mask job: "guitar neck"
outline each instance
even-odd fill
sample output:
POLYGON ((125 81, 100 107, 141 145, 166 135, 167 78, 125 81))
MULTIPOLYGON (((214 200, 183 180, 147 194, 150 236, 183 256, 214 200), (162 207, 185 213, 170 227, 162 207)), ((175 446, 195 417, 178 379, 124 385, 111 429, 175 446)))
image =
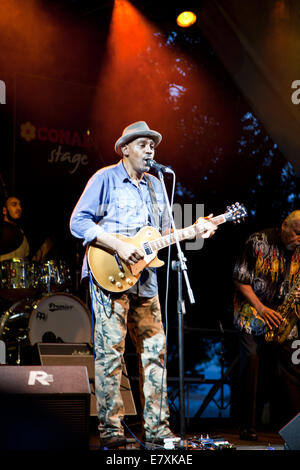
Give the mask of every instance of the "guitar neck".
MULTIPOLYGON (((204 233, 206 230, 206 226, 205 222, 202 224, 194 224, 186 228, 180 229, 176 231, 178 238, 179 242, 188 239, 192 239, 198 234, 204 233)), ((150 246, 153 251, 158 251, 163 248, 172 244, 176 243, 176 239, 174 233, 172 233, 163 236, 157 239, 150 242, 150 246)), ((226 218, 223 214, 210 219, 214 224, 219 225, 226 222, 226 218)))

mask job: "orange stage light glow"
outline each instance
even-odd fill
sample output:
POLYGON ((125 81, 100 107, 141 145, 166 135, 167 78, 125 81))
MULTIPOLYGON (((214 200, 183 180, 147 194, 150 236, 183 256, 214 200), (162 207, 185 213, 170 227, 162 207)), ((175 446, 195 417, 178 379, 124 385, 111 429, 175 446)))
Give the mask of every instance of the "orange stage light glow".
POLYGON ((40 0, 30 0, 23 2, 16 0, 0 0, 0 48, 5 59, 1 65, 1 72, 11 76, 18 74, 40 75, 41 76, 75 81, 73 78, 75 74, 78 81, 78 73, 79 63, 83 64, 81 67, 83 76, 88 67, 84 64, 85 59, 87 63, 93 52, 88 41, 96 43, 95 36, 88 25, 83 24, 73 16, 69 14, 66 8, 50 8, 49 2, 44 2, 40 0))
MULTIPOLYGON (((213 106, 222 117, 229 105, 219 86, 217 78, 210 75, 175 45, 174 39, 178 33, 171 27, 165 31, 152 23, 127 0, 116 0, 105 46, 106 53, 100 69, 92 115, 91 124, 99 149, 107 164, 115 163, 117 157, 113 149, 114 143, 119 137, 124 127, 135 121, 145 120, 151 128, 161 132, 163 139, 157 150, 157 157, 162 164, 170 163, 176 171, 186 171, 188 159, 195 147, 201 143, 203 149, 209 139, 204 142, 202 134, 203 130, 202 120, 210 115, 213 106)), ((230 133, 226 131, 226 135, 219 138, 225 141, 230 133)), ((209 159, 210 150, 206 149, 205 158, 209 159)))
POLYGON ((150 26, 145 19, 130 3, 125 0, 115 0, 115 3, 112 16, 109 34, 108 47, 110 51, 114 55, 114 59, 118 60, 122 62, 133 57, 138 55, 147 45, 151 36, 150 26))
POLYGON ((111 149, 112 142, 119 137, 118 133, 131 122, 139 120, 149 120, 149 125, 162 127, 164 121, 168 119, 167 115, 168 111, 164 101, 166 96, 166 88, 170 82, 175 81, 174 57, 173 52, 160 44, 162 40, 159 29, 146 19, 135 7, 125 0, 116 0, 111 20, 106 47, 106 59, 100 72, 97 96, 93 115, 103 144, 107 141, 107 147, 111 149), (162 117, 162 109, 166 114, 162 117))
POLYGON ((197 21, 197 17, 194 12, 188 11, 184 11, 178 15, 176 21, 179 26, 184 28, 192 26, 197 21))

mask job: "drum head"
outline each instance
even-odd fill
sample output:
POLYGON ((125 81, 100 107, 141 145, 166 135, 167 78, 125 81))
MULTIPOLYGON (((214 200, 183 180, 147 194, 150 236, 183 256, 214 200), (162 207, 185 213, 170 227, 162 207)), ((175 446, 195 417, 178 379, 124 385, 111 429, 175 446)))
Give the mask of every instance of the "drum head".
POLYGON ((44 295, 41 299, 33 304, 32 313, 29 320, 29 340, 32 345, 43 342, 85 343, 90 343, 92 339, 91 314, 85 304, 78 298, 66 293, 44 295))

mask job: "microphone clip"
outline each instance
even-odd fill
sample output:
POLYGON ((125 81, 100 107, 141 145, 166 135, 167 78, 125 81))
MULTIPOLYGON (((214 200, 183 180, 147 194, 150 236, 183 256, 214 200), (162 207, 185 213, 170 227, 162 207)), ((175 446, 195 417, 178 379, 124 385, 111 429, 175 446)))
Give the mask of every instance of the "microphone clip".
POLYGON ((164 165, 158 163, 154 160, 149 158, 150 159, 146 159, 147 165, 151 168, 158 170, 156 171, 160 171, 163 173, 169 173, 173 174, 174 173, 172 169, 164 165))

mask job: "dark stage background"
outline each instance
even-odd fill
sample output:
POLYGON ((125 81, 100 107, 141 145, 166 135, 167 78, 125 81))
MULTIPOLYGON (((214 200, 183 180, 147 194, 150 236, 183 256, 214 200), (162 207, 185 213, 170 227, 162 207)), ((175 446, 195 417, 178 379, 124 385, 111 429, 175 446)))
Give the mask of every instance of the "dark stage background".
MULTIPOLYGON (((256 230, 279 224, 290 211, 299 208, 299 181, 292 163, 287 159, 223 64, 199 26, 184 30, 176 27, 167 5, 160 15, 154 8, 159 3, 144 2, 144 16, 140 12, 143 8, 122 10, 120 17, 112 15, 111 2, 52 1, 20 2, 14 0, 1 2, 0 77, 6 84, 6 104, 0 105, 2 194, 15 194, 22 200, 24 210, 23 225, 34 250, 48 234, 54 239, 56 255, 70 264, 72 272, 72 294, 84 297, 84 291, 77 289, 76 269, 83 254, 82 244, 71 237, 69 230, 70 215, 88 179, 99 168, 119 161, 112 147, 125 126, 136 120, 146 120, 150 127, 163 133, 163 141, 157 150, 156 161, 172 166, 177 176, 175 203, 182 206, 204 204, 204 215, 224 213, 227 205, 239 201, 248 209, 248 219, 240 225, 226 224, 221 226, 212 239, 205 241, 201 250, 185 250, 189 275, 196 302, 192 307, 183 286, 187 312, 185 316, 185 375, 196 376, 206 372, 206 365, 214 359, 218 375, 221 358, 228 367, 237 355, 237 342, 232 323, 232 268, 247 236, 256 230), (221 327, 226 331, 224 357, 221 350, 221 327)), ((177 309, 177 276, 171 271, 168 307, 169 345, 168 374, 174 377, 178 376, 177 309)), ((166 269, 159 272, 162 307, 165 307, 166 269)), ((169 191, 172 183, 167 175, 166 181, 169 191)), ((160 257, 166 261, 168 256, 165 250, 160 257)), ((176 251, 172 248, 172 259, 176 259, 176 251)))

